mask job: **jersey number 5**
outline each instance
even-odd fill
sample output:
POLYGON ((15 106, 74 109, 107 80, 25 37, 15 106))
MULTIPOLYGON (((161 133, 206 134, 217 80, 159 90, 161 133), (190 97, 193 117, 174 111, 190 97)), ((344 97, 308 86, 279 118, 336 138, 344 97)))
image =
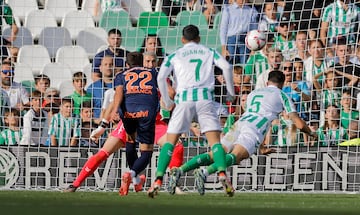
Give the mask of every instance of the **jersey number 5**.
POLYGON ((260 109, 261 101, 258 101, 264 97, 263 95, 256 95, 256 97, 255 95, 251 101, 250 107, 251 106, 249 109, 249 112, 258 113, 258 112, 260 109))

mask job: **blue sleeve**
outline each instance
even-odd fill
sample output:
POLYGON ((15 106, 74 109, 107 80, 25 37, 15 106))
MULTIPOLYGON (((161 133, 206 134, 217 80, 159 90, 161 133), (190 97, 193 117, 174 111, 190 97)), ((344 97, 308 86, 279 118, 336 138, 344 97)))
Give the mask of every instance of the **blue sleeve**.
POLYGON ((99 69, 101 62, 101 61, 104 55, 104 51, 101 51, 103 52, 98 52, 100 53, 96 54, 93 60, 92 69, 93 69, 92 72, 100 73, 100 67, 99 69))
POLYGON ((118 87, 116 86, 124 85, 124 79, 122 78, 123 76, 122 74, 124 73, 119 73, 115 76, 114 83, 114 88, 118 87))
POLYGON ((309 95, 310 95, 310 91, 307 84, 305 83, 307 82, 302 82, 298 83, 299 88, 304 94, 309 95))
POLYGON ((258 17, 259 15, 256 9, 254 8, 252 8, 250 25, 249 30, 253 30, 258 29, 258 21, 259 23, 258 19, 260 17, 258 17))

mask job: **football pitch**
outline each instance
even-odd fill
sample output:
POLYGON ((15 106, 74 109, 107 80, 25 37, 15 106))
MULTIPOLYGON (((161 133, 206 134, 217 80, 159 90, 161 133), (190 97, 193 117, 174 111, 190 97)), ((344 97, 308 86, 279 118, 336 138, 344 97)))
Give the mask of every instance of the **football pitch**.
POLYGON ((203 196, 200 196, 196 193, 189 193, 185 195, 176 195, 172 196, 165 192, 161 192, 155 199, 148 198, 145 192, 137 193, 131 193, 127 196, 121 198, 116 192, 85 192, 67 193, 55 192, 25 191, 0 191, 0 210, 1 214, 9 214, 22 215, 28 214, 67 215, 71 214, 84 215, 116 215, 141 215, 145 214, 152 215, 210 215, 214 214, 219 215, 229 215, 233 214, 244 215, 296 215, 300 214, 313 215, 329 215, 360 214, 360 194, 291 194, 269 193, 247 193, 237 192, 234 197, 230 198, 221 193, 207 193, 203 196))

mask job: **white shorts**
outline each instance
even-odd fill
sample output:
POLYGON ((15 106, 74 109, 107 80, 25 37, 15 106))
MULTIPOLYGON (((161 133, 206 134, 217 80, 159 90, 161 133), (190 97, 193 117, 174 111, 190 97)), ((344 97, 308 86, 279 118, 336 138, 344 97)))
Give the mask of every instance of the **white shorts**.
POLYGON ((182 102, 176 105, 169 122, 168 127, 168 133, 175 134, 179 134, 188 132, 191 124, 196 117, 200 125, 201 132, 204 133, 210 131, 221 131, 220 123, 219 119, 217 115, 217 111, 212 100, 201 100, 203 101, 191 102, 182 102))
POLYGON ((250 156, 255 153, 257 147, 262 143, 264 139, 264 135, 258 132, 256 128, 252 128, 250 123, 237 121, 227 134, 221 139, 221 143, 228 149, 227 153, 231 152, 235 145, 238 144, 244 147, 247 151, 250 156))

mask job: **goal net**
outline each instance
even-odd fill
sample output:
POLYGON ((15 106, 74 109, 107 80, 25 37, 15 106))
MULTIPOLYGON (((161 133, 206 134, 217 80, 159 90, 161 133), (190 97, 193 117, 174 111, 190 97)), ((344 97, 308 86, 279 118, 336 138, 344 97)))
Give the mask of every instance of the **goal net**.
MULTIPOLYGON (((247 94, 266 84, 266 74, 273 70, 283 71, 286 78, 283 92, 291 98, 299 115, 319 135, 316 140, 299 131, 286 113, 281 113, 278 119, 273 121, 264 141, 267 146, 276 149, 274 153, 267 155, 256 153, 236 166, 229 167, 227 171, 237 191, 342 192, 357 192, 360 186, 359 137, 359 96, 360 58, 358 44, 360 5, 354 1, 297 1, 217 0, 209 1, 179 0, 125 0, 116 6, 117 1, 93 0, 0 0, 2 21, 1 55, 2 59, 0 105, 0 189, 58 190, 66 187, 73 182, 88 158, 97 153, 106 140, 106 135, 96 144, 89 140, 90 132, 96 128, 104 110, 109 102, 104 91, 113 88, 113 77, 126 67, 126 53, 136 51, 155 54, 158 58, 155 67, 159 67, 167 56, 182 46, 182 29, 189 24, 198 26, 200 33, 200 43, 223 55, 232 66, 236 96, 233 102, 228 102, 224 79, 220 68, 213 67, 215 81, 214 98, 219 104, 218 117, 226 134, 235 120, 245 112, 247 94), (245 35, 254 28, 266 36, 266 44, 260 51, 246 49, 245 35), (72 98, 73 108, 68 117, 62 118, 64 98, 72 98), (112 59, 109 74, 102 60, 107 57, 112 59)), ((123 148, 109 157, 82 185, 80 189, 88 191, 117 191, 121 183, 121 175, 129 170, 123 148)), ((185 162, 197 154, 209 151, 208 144, 194 119, 193 130, 182 135, 181 139, 185 147, 184 158, 185 162)), ((154 179, 160 148, 156 146, 151 162, 144 172, 147 177, 145 189, 149 188, 154 179)), ((194 177, 191 170, 181 178, 181 188, 187 191, 194 191, 194 177)), ((218 191, 222 189, 215 174, 206 180, 206 191, 218 191)), ((165 187, 168 179, 165 175, 165 187)), ((111 129, 105 134, 110 135, 111 129)))

